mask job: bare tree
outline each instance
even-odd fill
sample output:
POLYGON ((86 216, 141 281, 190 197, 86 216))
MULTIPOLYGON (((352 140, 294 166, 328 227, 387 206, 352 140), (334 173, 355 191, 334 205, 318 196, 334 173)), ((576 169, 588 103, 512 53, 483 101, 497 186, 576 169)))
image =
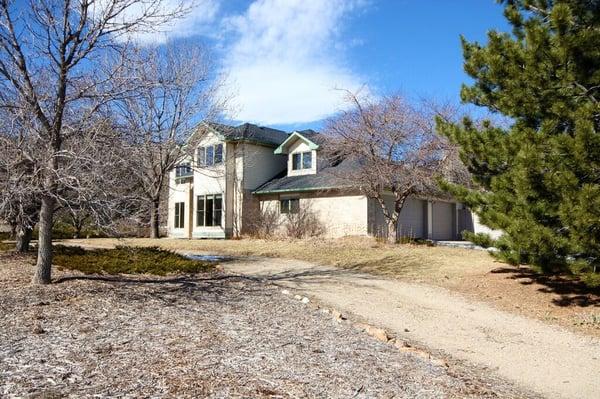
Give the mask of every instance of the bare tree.
POLYGON ((347 94, 352 107, 328 121, 325 129, 330 141, 325 149, 326 156, 334 163, 342 159, 353 161, 351 168, 343 168, 339 177, 346 179, 349 184, 359 189, 368 197, 377 201, 386 220, 388 241, 394 243, 397 239, 400 213, 408 197, 412 195, 428 194, 437 189, 437 179, 446 166, 451 150, 446 140, 435 133, 433 116, 440 113, 430 108, 420 108, 411 104, 404 98, 398 95, 374 99, 363 99, 352 93, 347 94), (386 197, 393 200, 386 202, 386 197))
POLYGON ((192 154, 193 146, 187 145, 194 126, 201 120, 208 120, 220 113, 223 103, 217 96, 222 81, 209 57, 208 52, 197 46, 183 45, 171 45, 165 48, 137 49, 125 72, 134 88, 128 96, 118 103, 116 109, 120 119, 121 127, 126 134, 129 148, 130 173, 136 177, 139 182, 141 197, 147 205, 142 208, 150 215, 150 237, 159 238, 160 208, 168 181, 170 171, 192 154))
POLYGON ((51 283, 52 245, 52 228, 55 209, 62 193, 69 189, 77 189, 77 179, 70 175, 66 160, 73 155, 65 152, 65 142, 70 136, 79 134, 82 130, 76 121, 85 121, 121 92, 121 86, 112 79, 120 69, 128 53, 127 40, 134 32, 153 29, 185 12, 184 7, 166 8, 163 0, 33 0, 26 6, 10 0, 0 0, 0 93, 0 106, 28 116, 30 128, 27 132, 31 137, 23 142, 33 145, 36 153, 34 157, 29 148, 22 148, 24 156, 34 164, 35 178, 31 181, 41 200, 39 220, 39 238, 37 266, 34 282, 44 284, 51 283), (102 63, 111 68, 99 68, 102 63))

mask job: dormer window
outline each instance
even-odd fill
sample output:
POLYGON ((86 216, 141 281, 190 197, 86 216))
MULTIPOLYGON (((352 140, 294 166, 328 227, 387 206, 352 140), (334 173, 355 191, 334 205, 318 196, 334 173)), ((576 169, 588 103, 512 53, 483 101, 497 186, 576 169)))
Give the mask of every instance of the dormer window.
POLYGON ((311 169, 312 167, 312 154, 309 150, 309 152, 297 153, 292 154, 292 170, 311 169))

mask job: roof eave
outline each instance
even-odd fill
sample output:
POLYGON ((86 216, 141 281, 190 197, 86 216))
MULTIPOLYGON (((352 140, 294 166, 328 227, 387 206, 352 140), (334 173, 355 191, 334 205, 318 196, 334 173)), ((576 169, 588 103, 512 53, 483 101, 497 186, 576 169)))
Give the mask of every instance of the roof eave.
POLYGON ((288 138, 275 149, 274 154, 284 154, 285 148, 287 144, 293 140, 298 139, 305 141, 311 150, 317 150, 319 149, 319 145, 315 143, 301 134, 297 132, 293 132, 288 138))
POLYGON ((326 187, 319 187, 299 188, 285 189, 263 190, 257 190, 252 192, 252 194, 259 195, 274 194, 278 193, 295 192, 301 192, 322 191, 326 191, 357 188, 353 186, 328 186, 326 187))

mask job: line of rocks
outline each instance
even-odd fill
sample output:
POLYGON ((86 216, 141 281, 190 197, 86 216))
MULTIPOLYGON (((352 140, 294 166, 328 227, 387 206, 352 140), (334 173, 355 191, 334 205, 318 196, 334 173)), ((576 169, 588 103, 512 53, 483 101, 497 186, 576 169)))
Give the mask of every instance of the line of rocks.
MULTIPOLYGON (((449 368, 449 364, 445 359, 436 357, 427 351, 413 346, 408 342, 398 338, 391 334, 385 329, 361 322, 353 322, 345 315, 338 310, 331 308, 324 307, 312 301, 307 297, 296 294, 293 298, 316 310, 321 310, 323 313, 330 314, 336 322, 341 323, 345 322, 350 323, 356 328, 364 332, 374 338, 390 345, 402 352, 409 353, 413 355, 429 361, 433 364, 442 367, 449 368)), ((280 292, 287 296, 292 295, 289 290, 285 289, 280 292)))

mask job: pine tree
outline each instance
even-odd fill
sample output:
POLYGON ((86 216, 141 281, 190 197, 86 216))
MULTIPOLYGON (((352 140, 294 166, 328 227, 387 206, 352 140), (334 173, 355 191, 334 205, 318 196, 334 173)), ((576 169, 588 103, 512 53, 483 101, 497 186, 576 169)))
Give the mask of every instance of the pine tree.
POLYGON ((505 8, 505 16, 513 27, 512 33, 489 32, 487 45, 462 40, 466 72, 475 80, 471 86, 464 85, 461 92, 462 100, 508 116, 512 126, 505 128, 494 126, 489 122, 477 124, 467 118, 457 125, 438 120, 438 130, 460 146, 462 159, 472 174, 475 188, 462 187, 446 183, 445 187, 479 214, 482 222, 505 233, 498 243, 503 258, 513 263, 525 263, 537 266, 546 272, 569 271, 585 274, 591 280, 599 280, 600 262, 600 0, 501 0, 505 8))

